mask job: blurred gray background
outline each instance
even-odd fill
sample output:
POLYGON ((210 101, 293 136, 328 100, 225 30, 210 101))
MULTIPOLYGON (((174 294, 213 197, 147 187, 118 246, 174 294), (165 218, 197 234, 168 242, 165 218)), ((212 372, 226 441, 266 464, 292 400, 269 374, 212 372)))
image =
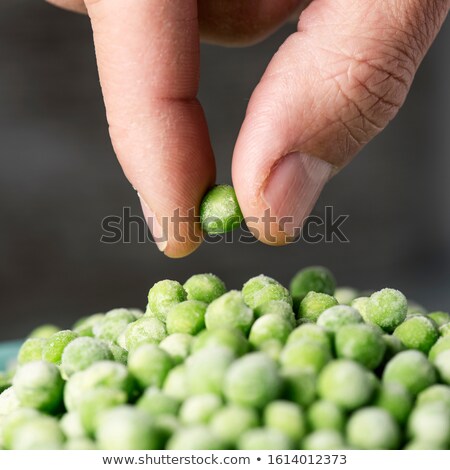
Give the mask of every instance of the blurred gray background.
MULTIPOLYGON (((37 0, 1 0, 0 5, 0 240, 0 340, 22 337, 33 327, 44 322, 55 322, 63 328, 80 316, 121 306, 145 306, 147 291, 154 282, 163 278, 185 279, 193 273, 211 271, 222 277, 230 287, 239 287, 250 276, 264 272, 286 283, 299 268, 312 264, 324 264, 333 270, 340 284, 364 288, 396 287, 431 309, 450 309, 450 69, 450 26, 447 22, 420 69, 408 100, 398 117, 385 132, 366 148, 356 160, 327 186, 315 211, 320 214, 326 205, 333 205, 335 212, 351 216, 342 227, 351 242, 309 245, 302 243, 282 248, 273 248, 260 244, 205 244, 190 257, 182 260, 168 260, 151 244, 101 244, 101 219, 110 214, 121 215, 123 206, 132 206, 134 214, 140 214, 138 201, 115 159, 109 140, 97 75, 89 23, 85 17, 61 11, 37 0)), ((247 49, 228 49, 209 46, 202 46, 202 77, 200 97, 206 112, 218 164, 218 182, 229 182, 232 149, 250 95, 270 58, 295 25, 288 25, 263 43, 247 49)))

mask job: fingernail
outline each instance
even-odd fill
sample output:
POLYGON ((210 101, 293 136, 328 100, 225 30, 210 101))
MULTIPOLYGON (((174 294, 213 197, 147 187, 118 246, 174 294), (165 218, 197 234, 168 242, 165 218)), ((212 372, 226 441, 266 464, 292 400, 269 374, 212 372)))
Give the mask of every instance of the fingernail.
POLYGON ((281 159, 271 171, 262 195, 270 211, 270 215, 276 218, 281 230, 290 237, 297 236, 301 227, 313 208, 324 186, 329 179, 333 170, 333 166, 323 160, 296 152, 287 155, 281 159))
POLYGON ((138 192, 138 195, 141 205, 145 220, 151 232, 156 245, 158 249, 162 252, 164 252, 167 246, 167 236, 164 235, 164 232, 155 214, 148 206, 144 200, 138 192))

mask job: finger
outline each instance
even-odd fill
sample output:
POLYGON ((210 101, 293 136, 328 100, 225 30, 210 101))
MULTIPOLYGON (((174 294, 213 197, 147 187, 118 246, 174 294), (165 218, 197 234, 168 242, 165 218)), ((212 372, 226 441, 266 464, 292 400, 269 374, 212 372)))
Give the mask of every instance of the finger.
POLYGON ((86 14, 87 10, 85 5, 84 0, 44 0, 47 2, 61 8, 71 11, 79 13, 83 13, 86 14))
POLYGON ((215 166, 204 115, 196 98, 199 76, 199 44, 196 0, 85 0, 93 28, 98 66, 113 146, 126 175, 142 199, 144 212, 150 217, 149 225, 157 238, 163 232, 168 236, 160 239, 159 248, 171 257, 185 256, 194 250, 201 240, 199 224, 194 222, 192 216, 207 188, 214 184, 215 166))
POLYGON ((233 157, 233 181, 244 216, 251 219, 250 227, 258 238, 267 243, 278 245, 287 243, 286 236, 292 236, 310 212, 325 184, 332 175, 350 161, 353 156, 389 123, 403 103, 419 64, 443 22, 449 7, 449 0, 380 0, 376 2, 348 0, 315 0, 301 15, 297 32, 289 38, 274 57, 251 98, 245 119, 238 138, 233 157), (268 210, 275 220, 268 221, 264 215, 268 210))

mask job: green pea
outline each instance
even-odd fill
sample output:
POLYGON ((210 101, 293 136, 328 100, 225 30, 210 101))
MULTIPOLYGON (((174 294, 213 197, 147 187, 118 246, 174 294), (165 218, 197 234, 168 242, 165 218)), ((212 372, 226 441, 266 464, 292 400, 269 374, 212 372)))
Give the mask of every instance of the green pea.
POLYGON ((156 387, 149 387, 139 399, 137 403, 138 407, 144 410, 153 416, 166 415, 177 415, 180 405, 179 401, 156 387))
POLYGON ((128 361, 128 351, 120 346, 114 343, 111 343, 108 345, 111 353, 114 360, 115 361, 123 364, 126 365, 128 361))
POLYGON ((128 325, 137 320, 134 314, 128 310, 123 308, 120 308, 109 311, 102 319, 94 324, 92 329, 94 336, 99 339, 111 342, 117 342, 118 338, 128 325))
POLYGON ((207 304, 203 302, 195 300, 188 300, 175 305, 168 313, 166 319, 166 326, 168 334, 181 333, 194 335, 196 334, 205 328, 205 316, 207 304))
POLYGON ((43 348, 42 353, 42 359, 48 362, 51 362, 60 366, 63 353, 68 344, 77 338, 79 338, 77 334, 69 330, 65 330, 57 333, 48 338, 43 348))
POLYGON ((411 394, 416 395, 426 388, 432 385, 436 382, 436 373, 434 368, 423 353, 415 350, 407 350, 398 354, 389 361, 386 366, 383 373, 383 382, 387 383, 392 382, 401 383, 411 394))
POLYGON ((382 362, 386 347, 381 335, 370 326, 365 324, 350 324, 342 327, 336 332, 335 339, 335 346, 337 357, 346 359, 350 359, 360 363, 369 369, 373 370, 382 362))
POLYGON ((301 301, 310 291, 332 295, 334 294, 336 287, 336 282, 331 272, 326 268, 319 266, 311 266, 313 267, 308 267, 301 270, 293 277, 290 283, 290 292, 294 300, 294 309, 297 311, 301 301))
POLYGON ((444 325, 448 323, 450 323, 450 313, 440 311, 436 311, 428 314, 429 319, 430 318, 436 323, 437 327, 443 326, 444 325))
POLYGON ((240 330, 225 328, 217 328, 219 329, 205 330, 201 332, 196 336, 192 346, 192 354, 202 349, 213 347, 224 347, 229 349, 236 356, 240 356, 246 353, 249 348, 248 342, 240 330))
POLYGON ((30 333, 28 337, 31 338, 38 338, 47 339, 49 338, 60 331, 60 330, 61 329, 54 325, 50 324, 46 324, 36 328, 30 333))
POLYGON ((317 320, 317 325, 321 326, 326 330, 331 333, 335 333, 342 327, 346 325, 360 323, 364 322, 362 318, 358 311, 352 307, 341 305, 337 305, 327 309, 321 314, 317 320))
POLYGON ((233 362, 226 375, 224 392, 227 399, 233 403, 244 406, 251 406, 257 408, 262 408, 280 395, 282 382, 275 362, 263 353, 251 353, 233 362))
POLYGON ((205 316, 206 329, 210 330, 227 328, 240 330, 245 336, 247 334, 254 320, 253 310, 246 305, 240 292, 235 290, 232 290, 218 298, 208 305, 205 316))
POLYGON ((287 340, 288 345, 298 341, 305 340, 313 341, 322 345, 323 348, 331 351, 331 347, 332 345, 330 336, 324 328, 315 324, 310 323, 306 323, 296 328, 289 336, 287 340))
POLYGON ((441 384, 435 384, 422 391, 417 397, 416 406, 419 406, 430 403, 443 403, 450 411, 450 386, 445 385, 441 384))
POLYGON ((130 372, 136 379, 140 386, 144 388, 151 386, 163 387, 162 386, 169 371, 174 365, 170 356, 167 352, 155 345, 151 344, 144 344, 130 353, 128 363, 128 368, 130 372))
POLYGON ((358 297, 353 300, 350 304, 350 306, 354 308, 358 311, 365 322, 370 323, 367 313, 367 306, 370 299, 369 297, 358 297))
POLYGON ((307 420, 310 428, 314 431, 324 429, 329 429, 341 432, 344 430, 345 420, 345 416, 341 408, 332 402, 324 400, 318 400, 310 406, 307 412, 307 420))
POLYGON ((221 398, 215 394, 205 394, 201 395, 194 395, 185 400, 181 406, 179 416, 182 423, 186 425, 207 424, 213 416, 223 405, 221 398))
POLYGON ((450 385, 450 349, 448 349, 439 353, 434 360, 434 364, 437 370, 440 377, 441 381, 449 385, 450 385))
POLYGON ((410 416, 408 423, 408 435, 414 439, 428 442, 433 445, 433 448, 443 448, 447 449, 450 445, 450 411, 443 403, 427 403, 414 409, 410 416))
POLYGON ((224 446, 223 442, 215 435, 211 431, 206 425, 196 425, 182 428, 175 432, 175 433, 169 440, 166 446, 166 450, 222 450, 224 446))
POLYGON ((396 327, 402 323, 406 318, 408 306, 405 296, 398 290, 386 288, 379 291, 371 295, 366 307, 366 314, 369 321, 378 325, 389 333, 394 331, 396 327))
POLYGON ((99 448, 105 450, 157 450, 160 446, 160 438, 150 416, 144 410, 128 405, 123 405, 105 411, 100 415, 96 434, 99 448))
POLYGON ((37 409, 48 413, 55 412, 60 409, 62 403, 64 383, 57 367, 52 363, 41 361, 36 361, 25 364, 18 369, 13 380, 14 389, 20 402, 23 407, 28 407, 37 409))
POLYGON ((59 426, 58 422, 55 418, 48 416, 41 416, 28 420, 17 428, 13 434, 11 450, 55 450, 62 449, 64 442, 64 436, 59 426))
POLYGON ((383 409, 375 407, 367 407, 356 411, 350 418, 347 425, 347 439, 350 445, 359 449, 374 450, 381 449, 388 450, 397 449, 400 443, 401 437, 399 426, 389 413, 383 409))
POLYGON ((248 430, 259 426, 259 420, 258 413, 252 408, 229 404, 216 412, 211 421, 211 428, 214 434, 229 447, 234 448, 237 444, 240 437, 242 435, 248 430))
POLYGON ((234 189, 228 185, 216 185, 209 190, 204 196, 200 205, 200 220, 204 231, 209 234, 219 234, 229 232, 240 226, 243 216, 238 203, 234 189))
POLYGON ((425 316, 415 316, 407 319, 396 328, 393 334, 395 336, 399 339, 406 348, 411 349, 417 349, 427 354, 433 345, 437 340, 439 336, 438 331, 434 322, 425 316))
POLYGON ((300 405, 306 407, 311 405, 314 401, 316 397, 317 379, 317 374, 310 369, 305 369, 293 367, 285 368, 280 372, 284 383, 284 396, 288 399, 299 404, 300 405))
POLYGON ((143 344, 159 344, 167 335, 166 329, 164 323, 156 318, 152 318, 145 316, 140 319, 130 324, 125 331, 125 343, 127 351, 131 351, 143 344))
POLYGON ((341 433, 333 429, 321 429, 313 432, 309 434, 303 439, 302 446, 303 449, 311 451, 322 450, 340 450, 348 448, 341 433))
POLYGON ((22 345, 19 351, 18 356, 18 364, 21 365, 30 362, 41 360, 44 347, 48 339, 40 338, 28 338, 22 345))
POLYGON ((289 450, 294 448, 294 444, 288 436, 276 429, 262 427, 248 430, 241 436, 238 442, 238 450, 289 450))
POLYGON ((64 434, 69 440, 73 440, 87 438, 87 434, 82 422, 81 418, 80 413, 76 411, 71 411, 73 412, 68 412, 62 416, 59 424, 64 434))
POLYGON ((275 314, 268 314, 257 319, 250 330, 249 341, 252 346, 256 348, 260 348, 265 343, 269 341, 278 341, 283 344, 286 342, 287 338, 293 329, 291 323, 287 320, 275 314))
POLYGON ((391 359, 396 355, 405 349, 403 345, 400 340, 396 337, 392 335, 384 334, 382 338, 386 346, 383 360, 383 364, 387 363, 391 359))
POLYGON ((283 350, 280 359, 283 368, 296 367, 305 369, 309 369, 318 374, 331 359, 331 354, 329 349, 323 347, 323 345, 313 340, 303 339, 288 344, 283 350))
POLYGON ((18 398, 14 387, 10 386, 10 387, 6 389, 0 393, 0 416, 7 415, 10 413, 15 411, 21 407, 21 405, 18 398))
POLYGON ((186 300, 187 300, 187 293, 183 287, 179 282, 171 280, 164 280, 156 283, 150 290, 148 296, 148 307, 150 310, 159 320, 164 322, 169 311, 177 304, 186 300))
POLYGON ((89 337, 81 337, 72 341, 65 349, 62 358, 61 365, 61 369, 65 377, 69 377, 75 373, 88 368, 93 364, 99 361, 108 360, 112 360, 113 356, 110 349, 106 343, 97 339, 89 337))
POLYGON ((357 298, 359 294, 357 290, 353 288, 349 287, 338 287, 335 289, 334 296, 335 298, 339 304, 347 305, 351 305, 352 302, 357 298))
POLYGON ((407 420, 410 413, 413 407, 414 402, 412 394, 402 385, 400 383, 392 382, 383 383, 378 392, 374 404, 378 407, 384 409, 391 414, 391 415, 398 423, 403 425, 407 420))
POLYGON ((248 280, 242 287, 242 296, 245 302, 250 308, 254 309, 270 301, 277 300, 286 302, 290 305, 292 305, 292 298, 288 290, 277 281, 265 275, 259 275, 248 280))
POLYGON ((445 337, 450 336, 450 322, 439 327, 439 333, 441 337, 445 337))
POLYGON ((191 276, 183 285, 184 288, 187 293, 187 299, 200 301, 208 304, 217 298, 226 293, 226 287, 223 281, 214 274, 208 273, 210 274, 199 274, 191 276))
POLYGON ((187 374, 185 364, 182 364, 177 366, 170 370, 167 376, 163 386, 163 391, 169 396, 181 402, 187 398, 189 394, 188 391, 188 387, 187 374))
POLYGON ((374 384, 366 370, 362 366, 355 362, 344 359, 340 359, 331 362, 324 368, 319 377, 318 384, 318 391, 321 398, 332 402, 346 410, 353 410, 367 404, 370 400, 374 391, 374 384))
POLYGON ((330 295, 311 291, 306 295, 300 303, 299 310, 299 317, 307 320, 312 322, 316 322, 319 317, 324 311, 333 306, 338 305, 338 301, 330 295))
POLYGON ((292 442, 297 443, 306 435, 306 419, 303 410, 298 404, 282 400, 275 400, 267 405, 264 411, 264 423, 267 428, 276 429, 278 430, 290 438, 292 442))
POLYGON ((434 362, 437 356, 437 355, 446 350, 450 350, 450 336, 445 336, 440 338, 439 338, 429 351, 428 357, 431 362, 434 362))
POLYGON ((102 322, 105 316, 105 313, 97 313, 86 317, 82 318, 73 325, 73 331, 80 336, 86 336, 93 337, 94 333, 93 331, 97 324, 102 322))
POLYGON ((24 424, 37 418, 43 415, 33 408, 20 408, 2 417, 2 428, 0 433, 1 437, 0 441, 3 441, 3 447, 6 449, 12 449, 13 445, 13 440, 16 429, 20 428, 24 424))
POLYGON ((296 321, 294 312, 290 303, 283 300, 271 300, 258 305, 254 310, 255 318, 259 318, 265 315, 270 314, 275 314, 280 316, 289 321, 289 322, 294 328, 296 325, 296 321))
POLYGON ((189 355, 194 338, 192 335, 181 333, 175 333, 170 335, 163 339, 159 345, 159 347, 168 353, 172 359, 174 364, 179 364, 183 362, 189 355))

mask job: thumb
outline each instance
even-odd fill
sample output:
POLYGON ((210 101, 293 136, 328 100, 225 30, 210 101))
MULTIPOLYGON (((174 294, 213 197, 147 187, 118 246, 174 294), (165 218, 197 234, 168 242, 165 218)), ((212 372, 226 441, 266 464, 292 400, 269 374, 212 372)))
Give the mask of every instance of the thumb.
POLYGON ((236 144, 233 159, 233 181, 242 210, 250 229, 262 241, 270 244, 281 245, 289 241, 309 214, 328 179, 352 159, 355 154, 387 125, 403 104, 417 68, 448 13, 450 2, 446 0, 380 0, 376 2, 364 0, 316 0, 302 13, 298 26, 298 31, 289 37, 272 60, 249 102, 247 113, 236 144))

